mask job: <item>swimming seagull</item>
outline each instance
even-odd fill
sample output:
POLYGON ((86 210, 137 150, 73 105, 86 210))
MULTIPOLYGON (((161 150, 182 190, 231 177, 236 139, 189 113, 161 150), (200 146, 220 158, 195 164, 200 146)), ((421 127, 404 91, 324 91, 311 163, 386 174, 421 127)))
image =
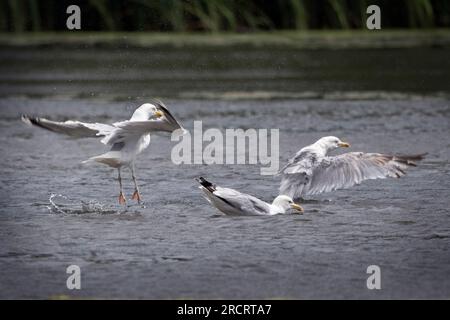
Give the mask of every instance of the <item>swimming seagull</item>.
POLYGON ((112 124, 94 123, 86 123, 71 120, 63 122, 52 121, 44 118, 34 117, 26 115, 22 115, 22 121, 30 125, 34 125, 54 132, 67 135, 74 138, 85 138, 102 137, 101 141, 103 144, 111 146, 111 150, 101 155, 92 157, 82 163, 96 162, 104 164, 118 169, 118 178, 120 190, 119 199, 119 204, 125 204, 126 200, 123 194, 121 171, 121 167, 130 167, 135 188, 132 199, 141 203, 142 198, 139 191, 135 173, 135 157, 150 145, 150 132, 160 131, 171 132, 179 129, 181 134, 185 132, 181 125, 173 116, 161 101, 156 101, 153 103, 145 103, 135 110, 132 116, 129 120, 118 122, 112 124))
POLYGON ((348 188, 365 180, 374 179, 381 179, 389 177, 399 178, 405 174, 405 170, 411 166, 416 166, 415 161, 419 161, 423 159, 426 154, 412 155, 394 155, 375 153, 352 152, 334 156, 327 156, 329 151, 342 147, 346 148, 350 147, 349 143, 341 141, 338 137, 328 136, 320 139, 313 144, 303 148, 292 158, 288 162, 280 171, 282 175, 282 179, 280 187, 280 194, 287 195, 295 199, 301 198, 306 195, 313 195, 338 189, 348 188))
POLYGON ((200 188, 204 193, 208 202, 222 212, 228 215, 269 215, 284 214, 288 212, 291 208, 296 210, 297 213, 302 213, 303 209, 300 205, 296 204, 289 196, 281 195, 275 198, 271 204, 265 202, 257 198, 247 194, 242 193, 236 190, 228 188, 224 188, 215 185, 201 177, 195 179, 201 184, 200 188))

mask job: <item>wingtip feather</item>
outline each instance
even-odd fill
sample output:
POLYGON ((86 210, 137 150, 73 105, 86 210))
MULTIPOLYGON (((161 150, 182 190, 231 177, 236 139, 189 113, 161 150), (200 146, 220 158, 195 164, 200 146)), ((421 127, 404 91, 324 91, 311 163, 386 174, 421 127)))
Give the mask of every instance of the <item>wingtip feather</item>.
POLYGON ((32 122, 32 118, 25 114, 22 114, 21 117, 21 121, 28 125, 32 125, 33 124, 32 122))
POLYGON ((202 177, 198 177, 194 179, 199 183, 206 189, 211 192, 214 192, 216 190, 216 186, 202 177))

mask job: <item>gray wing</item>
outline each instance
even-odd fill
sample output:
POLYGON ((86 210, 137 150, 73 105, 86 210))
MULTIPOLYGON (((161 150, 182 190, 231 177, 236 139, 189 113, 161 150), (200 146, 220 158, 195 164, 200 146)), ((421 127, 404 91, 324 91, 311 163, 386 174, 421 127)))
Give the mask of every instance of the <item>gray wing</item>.
POLYGON ((234 215, 265 215, 270 214, 270 206, 265 202, 257 198, 247 194, 245 194, 233 189, 219 187, 203 178, 203 176, 195 179, 201 185, 200 187, 204 193, 208 201, 219 210, 227 214, 234 215))
POLYGON ((318 162, 318 158, 316 154, 307 150, 301 149, 295 156, 288 160, 288 163, 281 169, 280 169, 279 173, 286 174, 296 174, 305 172, 309 174, 314 166, 318 162))
POLYGON ((244 194, 234 189, 217 187, 217 189, 213 193, 214 196, 218 197, 223 200, 229 205, 237 210, 241 211, 241 214, 254 215, 266 215, 270 213, 270 206, 265 202, 257 198, 247 194, 244 194))
POLYGON ((261 200, 249 195, 241 193, 233 189, 217 187, 213 190, 202 186, 201 188, 209 202, 223 213, 231 215, 266 215, 270 214, 270 208, 268 204, 261 200))
POLYGON ((313 171, 314 167, 317 163, 318 159, 316 155, 310 152, 301 150, 292 158, 288 162, 288 163, 278 172, 282 174, 282 178, 280 186, 280 194, 288 195, 293 198, 299 198, 303 193, 303 189, 310 181, 313 171))
POLYGON ((113 124, 113 130, 101 140, 102 143, 110 145, 120 142, 135 138, 138 138, 149 133, 159 131, 167 132, 171 132, 178 129, 185 130, 177 123, 168 122, 164 119, 155 119, 157 120, 150 119, 152 120, 138 121, 126 121, 118 122, 113 124))
POLYGON ((295 181, 294 176, 292 175, 283 176, 282 184, 292 183, 289 191, 295 199, 304 195, 312 195, 350 187, 370 179, 381 179, 389 177, 398 178, 405 175, 405 171, 408 167, 416 165, 414 161, 418 161, 423 159, 424 155, 408 155, 398 156, 375 153, 370 153, 354 152, 332 157, 325 157, 314 166, 312 172, 308 177, 307 181, 295 181))
POLYGON ((61 134, 69 136, 73 138, 88 138, 92 137, 105 136, 109 134, 114 128, 113 126, 105 124, 97 123, 85 123, 71 120, 63 122, 58 122, 46 119, 45 118, 33 117, 26 115, 22 115, 21 120, 27 124, 37 126, 44 129, 61 134))

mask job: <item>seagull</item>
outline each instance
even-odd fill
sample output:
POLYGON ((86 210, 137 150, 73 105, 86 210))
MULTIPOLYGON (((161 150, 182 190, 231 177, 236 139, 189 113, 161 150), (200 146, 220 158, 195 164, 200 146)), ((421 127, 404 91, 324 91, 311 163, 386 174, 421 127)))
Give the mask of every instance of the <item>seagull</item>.
POLYGON ((199 187, 204 193, 208 202, 222 212, 228 215, 264 215, 268 216, 287 213, 291 208, 296 210, 294 211, 299 214, 303 213, 303 208, 294 202, 291 197, 284 195, 277 196, 273 201, 272 204, 267 203, 251 195, 245 194, 233 189, 220 187, 213 184, 201 177, 200 177, 195 180, 200 183, 199 187))
POLYGON ((96 138, 101 137, 101 142, 106 145, 111 146, 110 150, 103 154, 90 158, 82 163, 98 162, 109 166, 118 170, 118 178, 120 190, 119 199, 119 204, 126 204, 126 200, 123 193, 121 173, 121 167, 127 167, 131 169, 135 190, 132 196, 132 200, 137 200, 140 205, 142 199, 136 178, 135 169, 135 160, 138 154, 139 154, 150 145, 150 132, 160 131, 167 132, 172 132, 176 130, 182 135, 186 132, 181 125, 173 116, 161 101, 154 101, 154 103, 145 103, 136 109, 129 120, 118 122, 112 124, 94 123, 85 123, 78 121, 69 120, 64 122, 58 122, 42 118, 22 115, 21 120, 27 124, 37 126, 50 131, 66 135, 75 138, 96 138))
POLYGON ((292 158, 288 162, 279 172, 282 176, 280 188, 280 194, 289 196, 294 199, 299 199, 306 195, 314 195, 339 189, 348 188, 361 183, 362 181, 372 179, 381 179, 389 177, 399 178, 405 175, 405 171, 408 167, 416 166, 415 161, 419 161, 423 159, 426 154, 410 155, 394 155, 375 153, 352 152, 334 156, 328 156, 327 153, 340 147, 346 148, 351 147, 349 143, 341 141, 338 137, 328 136, 320 139, 313 144, 303 148, 292 158))

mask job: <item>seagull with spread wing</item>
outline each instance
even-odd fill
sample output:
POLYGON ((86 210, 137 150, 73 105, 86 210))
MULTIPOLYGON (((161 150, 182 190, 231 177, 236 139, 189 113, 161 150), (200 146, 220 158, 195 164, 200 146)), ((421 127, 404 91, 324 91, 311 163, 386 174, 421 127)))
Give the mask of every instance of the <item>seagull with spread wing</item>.
POLYGON ((228 215, 268 215, 266 216, 288 213, 290 209, 294 209, 298 213, 302 213, 303 209, 300 205, 296 204, 289 196, 281 195, 275 198, 271 204, 265 202, 255 197, 230 188, 225 188, 215 185, 201 177, 195 179, 200 183, 200 188, 203 192, 208 202, 222 212, 228 215))
POLYGON ((426 154, 412 155, 394 155, 375 153, 352 152, 334 156, 328 156, 329 152, 340 147, 346 148, 351 146, 346 142, 341 141, 338 137, 328 136, 320 139, 313 144, 303 148, 292 158, 288 162, 280 171, 282 178, 280 189, 280 194, 289 196, 295 199, 301 198, 308 195, 314 195, 339 189, 348 188, 361 183, 362 181, 372 179, 381 179, 389 177, 398 178, 405 175, 405 171, 408 167, 416 166, 415 161, 421 161, 426 154))
POLYGON ((162 102, 156 101, 153 103, 145 103, 135 110, 132 116, 129 120, 118 122, 112 124, 94 123, 85 123, 71 120, 63 122, 58 122, 42 118, 22 115, 22 121, 30 125, 34 125, 54 132, 67 135, 73 138, 89 138, 102 137, 101 142, 111 147, 109 151, 105 153, 91 158, 82 163, 96 162, 104 164, 118 169, 118 179, 120 188, 119 199, 119 204, 125 204, 126 200, 123 194, 121 171, 121 167, 130 167, 135 188, 132 199, 141 202, 141 197, 136 179, 135 170, 135 157, 150 145, 150 133, 155 131, 172 132, 179 129, 181 134, 185 132, 180 124, 173 116, 162 102))

